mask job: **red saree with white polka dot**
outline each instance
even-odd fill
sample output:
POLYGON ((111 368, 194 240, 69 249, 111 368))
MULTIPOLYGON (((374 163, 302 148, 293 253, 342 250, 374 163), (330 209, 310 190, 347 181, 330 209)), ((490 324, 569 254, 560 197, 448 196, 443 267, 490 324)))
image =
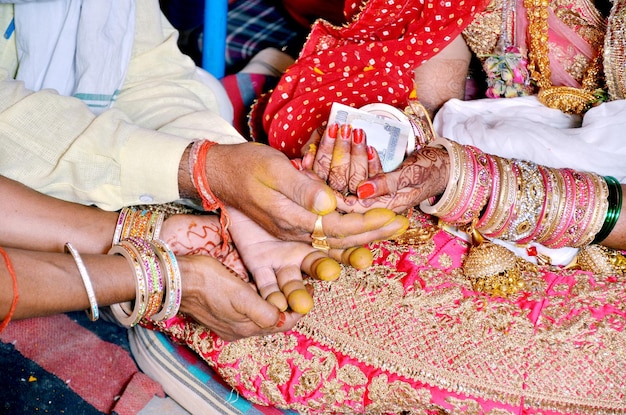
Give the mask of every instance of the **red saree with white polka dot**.
POLYGON ((281 150, 290 157, 300 157, 300 148, 310 137, 312 131, 322 125, 327 119, 333 102, 359 107, 368 103, 381 102, 404 108, 408 95, 413 88, 414 70, 444 48, 470 24, 475 14, 484 10, 488 2, 484 0, 440 1, 434 0, 368 0, 364 6, 355 1, 346 2, 345 12, 351 23, 340 28, 320 19, 313 25, 311 33, 296 63, 288 69, 269 98, 266 106, 259 105, 252 111, 252 129, 255 140, 264 141, 265 134, 270 145, 281 150), (261 125, 254 125, 254 120, 259 118, 262 110, 261 125))

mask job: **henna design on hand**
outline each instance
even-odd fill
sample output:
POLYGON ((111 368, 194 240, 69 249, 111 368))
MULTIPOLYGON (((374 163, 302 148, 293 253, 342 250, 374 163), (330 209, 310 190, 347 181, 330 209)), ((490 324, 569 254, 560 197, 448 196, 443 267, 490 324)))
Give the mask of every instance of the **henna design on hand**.
POLYGON ((216 216, 214 220, 210 220, 206 217, 198 217, 197 220, 188 220, 187 229, 179 231, 169 237, 166 241, 176 255, 204 255, 212 257, 218 260, 225 266, 236 273, 238 277, 245 281, 249 280, 248 273, 233 243, 229 241, 226 248, 222 249, 223 241, 219 221, 216 216))

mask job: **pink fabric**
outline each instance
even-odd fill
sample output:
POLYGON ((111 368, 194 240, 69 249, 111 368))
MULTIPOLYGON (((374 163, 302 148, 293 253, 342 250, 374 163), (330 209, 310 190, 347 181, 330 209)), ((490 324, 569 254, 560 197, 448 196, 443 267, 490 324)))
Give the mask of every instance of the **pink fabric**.
MULTIPOLYGON (((549 51, 550 66, 552 74, 551 78, 553 85, 558 86, 581 87, 580 80, 574 79, 565 69, 565 65, 569 66, 573 65, 575 56, 582 54, 589 61, 595 56, 596 52, 594 48, 573 29, 568 26, 555 15, 554 10, 550 7, 548 21, 548 34, 550 46, 549 51)), ((528 22, 523 2, 519 1, 517 4, 518 32, 517 30, 518 42, 521 45, 527 45, 527 36, 528 22)))
POLYGON ((626 285, 614 277, 596 276, 587 272, 544 267, 525 277, 526 287, 517 295, 509 299, 491 297, 472 290, 467 280, 458 273, 468 249, 466 242, 440 229, 425 245, 399 245, 389 242, 371 244, 376 259, 370 272, 387 280, 395 293, 397 280, 405 292, 391 305, 366 271, 361 276, 363 285, 372 284, 370 301, 351 300, 364 289, 359 282, 345 297, 338 286, 345 274, 335 283, 314 282, 316 306, 292 331, 282 334, 227 343, 203 328, 181 317, 171 320, 163 330, 195 351, 243 396, 255 403, 308 411, 315 414, 351 411, 377 413, 381 402, 397 404, 392 412, 410 411, 427 414, 451 412, 514 414, 595 414, 603 411, 626 412, 626 381, 623 375, 626 359, 622 351, 626 345, 626 285), (380 322, 372 315, 361 322, 355 320, 358 308, 382 301, 380 313, 397 317, 380 322), (355 368, 366 377, 364 395, 354 394, 356 387, 339 372, 355 368), (401 375, 396 362, 422 368, 411 375, 401 375), (415 337, 407 339, 396 333, 407 333, 406 323, 417 326, 415 337), (372 349, 380 361, 371 365, 372 349), (407 318, 406 310, 415 309, 407 318), (390 395, 381 397, 381 389, 390 395))

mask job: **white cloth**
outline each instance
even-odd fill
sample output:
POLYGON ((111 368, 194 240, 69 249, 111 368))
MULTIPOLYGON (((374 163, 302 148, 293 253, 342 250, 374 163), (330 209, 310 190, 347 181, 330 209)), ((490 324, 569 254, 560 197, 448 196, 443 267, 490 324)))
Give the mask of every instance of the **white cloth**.
POLYGON ((123 84, 132 52, 135 21, 135 0, 82 0, 12 1, 1 0, 6 3, 15 3, 15 20, 19 65, 16 79, 24 81, 27 88, 36 91, 48 88, 58 91, 61 95, 74 96, 83 100, 95 114, 99 114, 111 106, 123 84))
POLYGON ((557 168, 567 167, 615 177, 622 183, 626 183, 626 100, 611 101, 589 110, 581 121, 581 117, 565 114, 558 110, 547 108, 534 96, 516 98, 498 99, 485 99, 470 101, 451 100, 444 105, 432 122, 438 135, 461 143, 475 146, 488 153, 503 157, 529 160, 539 164, 557 168))
MULTIPOLYGON (((626 183, 626 99, 605 103, 588 111, 583 118, 545 107, 535 96, 517 98, 497 99, 485 99, 469 101, 450 100, 436 114, 433 124, 437 134, 465 145, 472 145, 487 153, 502 157, 529 160, 539 164, 559 168, 567 167, 615 177, 622 183, 626 183)), ((551 249, 532 243, 540 253, 549 256, 554 264, 566 265, 572 261, 578 250, 573 248, 551 249)), ((525 248, 506 241, 494 240, 494 242, 504 246, 530 261, 535 262, 534 258, 527 256, 525 248)), ((448 229, 461 237, 454 229, 448 229)))

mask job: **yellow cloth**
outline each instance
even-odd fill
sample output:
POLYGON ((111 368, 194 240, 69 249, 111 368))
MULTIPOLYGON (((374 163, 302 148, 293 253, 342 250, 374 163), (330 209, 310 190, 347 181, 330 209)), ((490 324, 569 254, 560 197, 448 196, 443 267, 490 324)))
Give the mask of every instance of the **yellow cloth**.
MULTIPOLYGON (((178 199, 178 169, 182 153, 192 139, 206 138, 223 143, 233 143, 245 141, 230 124, 219 116, 218 102, 212 89, 198 81, 193 61, 179 52, 177 45, 177 32, 162 15, 157 0, 137 1, 136 31, 131 60, 122 90, 113 108, 96 117, 83 102, 75 98, 62 96, 52 90, 30 91, 14 78, 18 62, 14 35, 0 38, 0 174, 19 181, 39 191, 62 199, 95 205, 108 210, 116 210, 126 205, 169 202, 178 199)), ((7 33, 13 17, 13 5, 1 4, 0 9, 0 33, 7 33)))

